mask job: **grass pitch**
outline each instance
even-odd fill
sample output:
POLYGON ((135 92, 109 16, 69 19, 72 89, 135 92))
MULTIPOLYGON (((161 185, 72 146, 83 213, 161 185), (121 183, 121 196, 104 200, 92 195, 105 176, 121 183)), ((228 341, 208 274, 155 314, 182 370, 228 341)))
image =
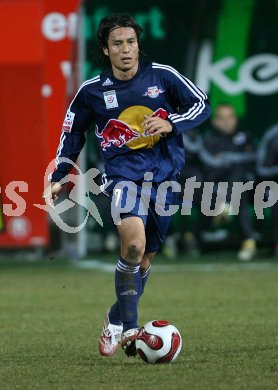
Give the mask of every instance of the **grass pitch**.
MULTIPOLYGON (((102 358, 98 352, 98 340, 106 308, 114 301, 113 274, 97 270, 78 269, 65 262, 47 261, 33 264, 11 260, 0 262, 0 389, 73 389, 178 389, 223 390, 227 389, 278 390, 278 316, 277 312, 278 292, 278 265, 273 261, 262 259, 249 265, 241 265, 232 260, 211 265, 203 263, 185 265, 180 261, 179 265, 170 264, 167 272, 159 272, 159 266, 154 267, 140 305, 140 324, 153 319, 167 319, 177 326, 183 336, 183 350, 176 362, 169 365, 148 365, 138 358, 127 358, 120 349, 113 358, 102 358)), ((162 264, 161 270, 165 271, 166 262, 158 258, 157 264, 162 264)))

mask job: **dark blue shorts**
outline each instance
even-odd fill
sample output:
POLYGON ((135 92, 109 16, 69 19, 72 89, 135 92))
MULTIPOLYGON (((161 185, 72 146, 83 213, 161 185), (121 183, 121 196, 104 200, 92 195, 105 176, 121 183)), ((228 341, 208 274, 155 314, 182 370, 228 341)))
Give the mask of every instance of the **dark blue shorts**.
POLYGON ((123 219, 130 216, 137 216, 141 218, 145 226, 146 240, 146 246, 145 253, 157 252, 163 243, 170 225, 172 217, 169 207, 174 205, 178 205, 179 194, 172 189, 166 182, 162 184, 147 182, 133 183, 131 184, 122 180, 113 185, 114 188, 108 192, 111 203, 111 213, 115 224, 117 224, 123 219))

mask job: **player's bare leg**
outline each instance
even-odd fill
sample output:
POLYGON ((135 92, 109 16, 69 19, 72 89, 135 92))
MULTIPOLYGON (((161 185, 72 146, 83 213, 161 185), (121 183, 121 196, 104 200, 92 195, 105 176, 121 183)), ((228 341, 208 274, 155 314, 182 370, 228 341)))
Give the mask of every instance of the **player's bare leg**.
POLYGON ((145 228, 143 222, 141 218, 136 216, 132 216, 125 218, 121 221, 121 225, 118 225, 118 230, 120 238, 121 244, 121 256, 127 261, 134 264, 140 264, 145 251, 146 240, 145 233, 145 228))

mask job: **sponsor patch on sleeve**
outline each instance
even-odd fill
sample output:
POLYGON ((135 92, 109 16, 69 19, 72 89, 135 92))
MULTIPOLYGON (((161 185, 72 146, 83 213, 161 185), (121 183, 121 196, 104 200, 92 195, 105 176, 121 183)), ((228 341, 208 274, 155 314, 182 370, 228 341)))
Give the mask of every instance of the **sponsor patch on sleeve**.
POLYGON ((62 128, 62 131, 67 132, 71 132, 72 127, 73 125, 75 114, 69 110, 68 110, 65 117, 62 128))

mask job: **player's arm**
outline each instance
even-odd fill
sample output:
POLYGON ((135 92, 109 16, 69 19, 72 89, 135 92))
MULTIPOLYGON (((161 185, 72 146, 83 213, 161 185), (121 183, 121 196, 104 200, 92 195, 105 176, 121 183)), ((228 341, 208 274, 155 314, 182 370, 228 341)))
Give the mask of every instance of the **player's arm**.
POLYGON ((189 129, 197 127, 209 117, 210 113, 210 107, 208 101, 207 95, 196 86, 189 80, 171 67, 154 63, 153 68, 160 72, 160 76, 163 80, 167 93, 175 106, 179 108, 177 112, 170 114, 166 121, 160 118, 156 118, 152 117, 146 118, 143 124, 146 126, 146 133, 154 135, 162 133, 168 133, 173 131, 177 133, 181 133, 189 129))
POLYGON ((43 196, 47 204, 53 207, 53 203, 60 193, 62 186, 60 183, 67 175, 76 161, 85 143, 86 138, 85 135, 86 131, 93 120, 93 115, 87 100, 85 89, 81 87, 69 107, 66 114, 62 129, 62 132, 56 156, 56 169, 49 176, 49 180, 51 183, 45 190, 43 196))

